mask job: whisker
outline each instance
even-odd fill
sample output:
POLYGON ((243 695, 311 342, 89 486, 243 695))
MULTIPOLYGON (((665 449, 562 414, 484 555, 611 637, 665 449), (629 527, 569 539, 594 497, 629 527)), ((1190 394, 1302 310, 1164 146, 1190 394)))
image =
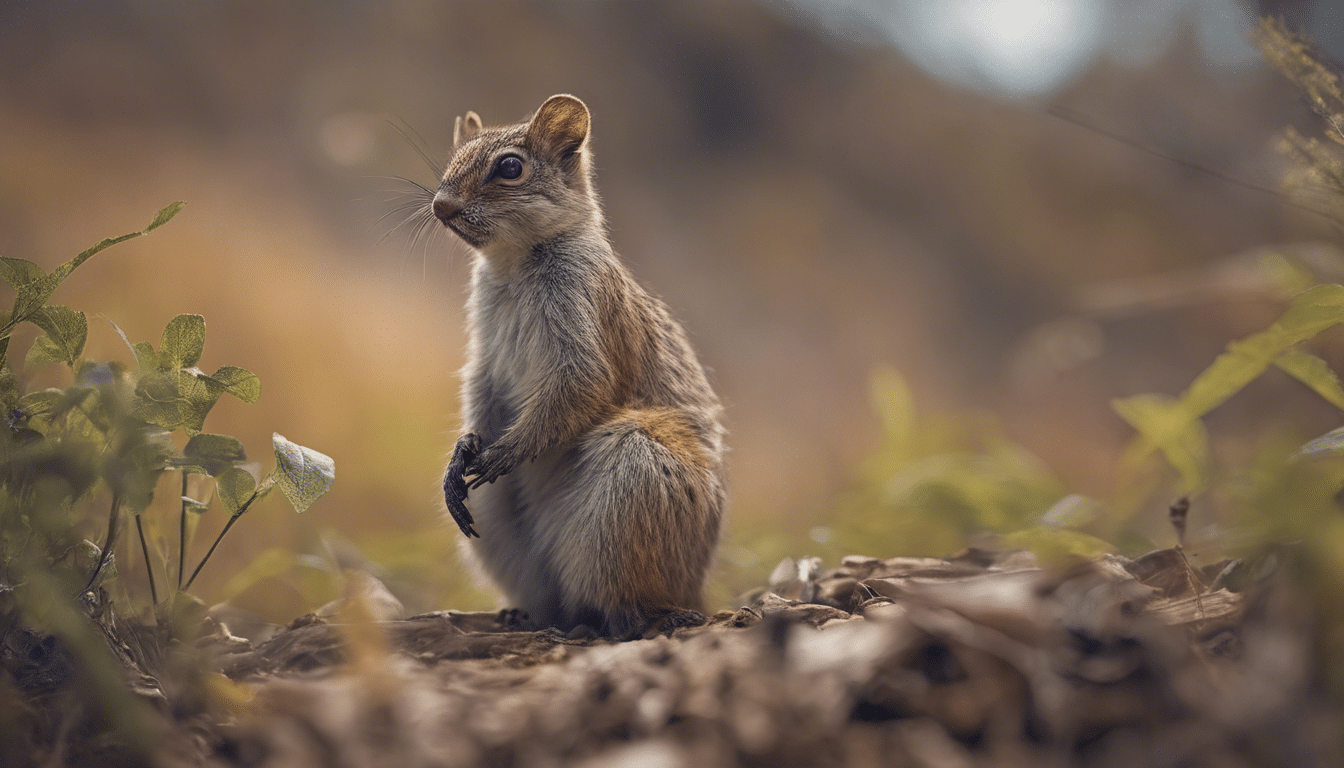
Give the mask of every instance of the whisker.
POLYGON ((412 201, 394 207, 377 218, 371 225, 371 229, 376 226, 390 216, 414 211, 429 210, 429 206, 420 201, 412 201))
POLYGON ((430 215, 428 211, 420 210, 416 210, 392 228, 387 231, 375 241, 375 245, 382 243, 386 239, 395 232, 407 224, 419 218, 430 215))
POLYGON ((423 193, 432 197, 436 193, 423 185, 411 179, 399 176, 375 175, 359 177, 365 179, 372 179, 396 181, 411 185, 422 191, 423 193))
POLYGON ((427 144, 421 136, 402 118, 398 118, 411 130, 424 146, 418 145, 404 129, 391 119, 387 121, 402 137, 430 168, 431 172, 436 174, 441 173, 444 165, 435 161, 429 153, 427 144))

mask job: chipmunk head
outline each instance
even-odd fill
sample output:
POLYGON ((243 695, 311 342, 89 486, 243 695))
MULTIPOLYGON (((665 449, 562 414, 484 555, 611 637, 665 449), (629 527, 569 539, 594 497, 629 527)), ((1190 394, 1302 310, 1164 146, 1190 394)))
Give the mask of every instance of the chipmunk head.
POLYGON ((470 245, 485 252, 509 247, 527 249, 576 226, 582 226, 599 212, 590 187, 587 143, 591 116, 583 102, 570 95, 556 95, 547 100, 528 122, 500 128, 485 128, 474 111, 455 121, 453 154, 432 204, 433 215, 470 245))

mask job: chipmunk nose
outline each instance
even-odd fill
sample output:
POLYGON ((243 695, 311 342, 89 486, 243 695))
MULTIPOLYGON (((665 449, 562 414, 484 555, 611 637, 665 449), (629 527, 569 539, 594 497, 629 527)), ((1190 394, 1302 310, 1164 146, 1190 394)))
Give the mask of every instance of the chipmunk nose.
POLYGON ((435 196, 432 203, 432 209, 435 216, 442 222, 446 224, 452 218, 462 211, 463 205, 460 201, 440 190, 435 196))

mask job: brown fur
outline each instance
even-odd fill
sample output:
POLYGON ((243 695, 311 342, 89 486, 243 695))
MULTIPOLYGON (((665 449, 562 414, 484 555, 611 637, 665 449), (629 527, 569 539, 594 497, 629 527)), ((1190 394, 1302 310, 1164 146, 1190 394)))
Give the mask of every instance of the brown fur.
POLYGON ((464 429, 443 481, 449 510, 467 535, 468 551, 510 602, 528 613, 534 624, 569 629, 586 622, 609 634, 625 637, 666 613, 702 607, 702 587, 718 537, 724 499, 722 410, 684 333, 663 303, 642 289, 611 250, 591 176, 588 109, 577 98, 562 95, 550 98, 527 123, 484 129, 474 112, 456 121, 455 150, 434 201, 434 214, 475 249, 468 312, 468 361, 462 372, 464 429), (508 180, 502 160, 512 155, 523 163, 520 177, 508 180))

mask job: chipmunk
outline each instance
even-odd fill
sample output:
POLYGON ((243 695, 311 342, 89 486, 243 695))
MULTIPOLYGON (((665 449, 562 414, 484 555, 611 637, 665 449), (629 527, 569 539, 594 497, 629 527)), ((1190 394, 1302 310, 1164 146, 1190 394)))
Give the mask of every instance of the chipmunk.
POLYGON ((453 153, 431 206, 434 216, 472 248, 474 257, 467 311, 468 344, 462 391, 463 434, 456 443, 443 480, 446 507, 467 538, 465 548, 531 627, 576 631, 582 624, 609 637, 635 637, 651 627, 702 622, 702 586, 716 546, 725 499, 723 410, 685 334, 665 305, 637 283, 611 248, 592 178, 589 109, 572 95, 550 97, 526 123, 486 129, 473 111, 455 121, 453 153))

